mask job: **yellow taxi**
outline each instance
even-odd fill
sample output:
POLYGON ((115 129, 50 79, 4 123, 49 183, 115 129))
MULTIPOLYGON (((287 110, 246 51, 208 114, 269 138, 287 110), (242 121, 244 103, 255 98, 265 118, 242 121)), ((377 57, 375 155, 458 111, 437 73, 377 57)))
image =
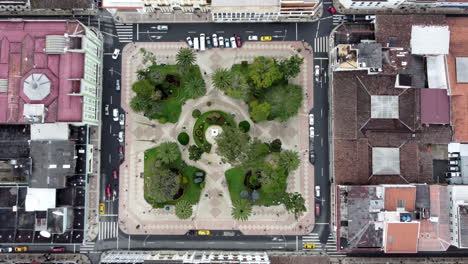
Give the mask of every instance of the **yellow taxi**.
POLYGON ((210 236, 211 234, 212 233, 208 230, 199 230, 198 233, 198 235, 203 236, 210 236))
POLYGON ((104 215, 105 213, 105 204, 104 203, 100 203, 99 208, 100 215, 104 215))
POLYGON ((315 249, 316 247, 316 245, 311 243, 305 243, 304 245, 303 243, 303 248, 306 249, 315 249))
POLYGON ((28 251, 28 247, 26 246, 18 246, 16 247, 15 248, 15 252, 26 252, 28 251))
POLYGON ((272 36, 261 36, 261 39, 259 40, 264 41, 272 41, 272 36))

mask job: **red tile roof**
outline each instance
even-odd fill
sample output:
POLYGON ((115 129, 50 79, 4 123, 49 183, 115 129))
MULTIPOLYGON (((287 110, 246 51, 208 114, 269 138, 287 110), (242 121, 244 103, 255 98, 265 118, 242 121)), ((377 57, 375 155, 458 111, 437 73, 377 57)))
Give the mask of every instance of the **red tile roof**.
POLYGON ((419 222, 412 222, 408 223, 402 222, 398 222, 394 223, 386 223, 385 228, 385 236, 384 253, 417 253, 418 242, 419 234, 419 222))
POLYGON ((72 86, 71 78, 83 78, 84 55, 79 53, 67 53, 60 55, 45 54, 45 38, 49 35, 63 35, 69 31, 71 23, 73 28, 80 27, 78 23, 74 22, 0 22, 0 78, 8 80, 8 92, 0 92, 0 123, 24 123, 22 111, 24 103, 35 103, 44 104, 47 108, 47 115, 46 122, 78 122, 82 120, 82 98, 78 96, 69 96, 72 86), (27 98, 22 91, 23 87, 23 80, 32 73, 46 73, 51 81, 51 93, 41 101, 32 101, 27 98))
POLYGON ((428 124, 450 124, 450 108, 449 97, 447 94, 447 90, 443 89, 421 89, 421 122, 428 124))
POLYGON ((412 187, 385 187, 385 194, 384 209, 387 211, 397 211, 397 201, 400 200, 406 201, 404 203, 405 209, 407 212, 411 212, 415 210, 416 193, 416 189, 413 185, 412 187))

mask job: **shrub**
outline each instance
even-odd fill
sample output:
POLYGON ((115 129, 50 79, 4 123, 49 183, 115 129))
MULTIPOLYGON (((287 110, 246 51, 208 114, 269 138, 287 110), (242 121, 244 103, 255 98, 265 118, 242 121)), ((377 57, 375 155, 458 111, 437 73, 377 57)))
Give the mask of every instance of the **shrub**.
POLYGON ((182 145, 186 145, 188 144, 190 139, 188 134, 185 132, 181 132, 178 136, 177 138, 178 142, 182 145))
POLYGON ((159 120, 159 123, 163 124, 167 123, 167 119, 165 117, 161 117, 159 120))
POLYGON ((280 139, 277 139, 273 140, 270 144, 270 151, 275 152, 281 152, 282 144, 281 140, 280 139))
POLYGON ((203 133, 201 129, 196 129, 195 131, 195 135, 200 138, 203 139, 202 137, 203 133))
POLYGON ((191 145, 189 148, 189 159, 194 161, 198 161, 201 157, 203 153, 203 149, 202 149, 195 145, 191 145))
POLYGON ((184 176, 182 179, 182 182, 184 185, 188 183, 189 182, 188 178, 184 176))
POLYGON ((249 132, 250 128, 250 124, 249 122, 244 120, 245 121, 241 121, 239 124, 239 127, 242 131, 246 133, 249 132))
POLYGON ((206 183, 207 182, 203 182, 201 183, 200 184, 200 188, 203 189, 205 187, 206 183))
POLYGON ((212 104, 209 100, 206 104, 207 106, 211 106, 212 104))
POLYGON ((201 113, 201 111, 197 109, 196 109, 192 111, 192 116, 193 118, 197 118, 200 117, 201 113))

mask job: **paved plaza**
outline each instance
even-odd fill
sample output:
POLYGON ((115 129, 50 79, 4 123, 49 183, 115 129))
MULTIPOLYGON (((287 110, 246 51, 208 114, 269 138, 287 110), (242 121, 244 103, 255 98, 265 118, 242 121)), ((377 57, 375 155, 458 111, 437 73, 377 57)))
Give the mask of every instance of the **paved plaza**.
POLYGON ((314 180, 313 167, 308 160, 309 137, 308 130, 308 112, 313 106, 312 56, 304 47, 303 42, 274 42, 268 43, 248 42, 240 49, 214 49, 197 53, 197 63, 200 67, 207 85, 207 94, 201 98, 188 100, 183 106, 179 122, 175 124, 160 124, 156 121, 151 121, 139 113, 134 113, 128 105, 133 93, 130 87, 136 80, 136 70, 144 68, 140 47, 152 52, 156 55, 158 63, 175 64, 176 52, 187 44, 180 42, 169 43, 130 43, 123 49, 122 64, 122 106, 126 112, 127 120, 125 131, 125 162, 121 165, 120 184, 119 225, 121 230, 129 234, 183 234, 192 229, 231 230, 240 230, 245 234, 260 234, 264 235, 277 234, 302 234, 310 232, 314 224, 314 180), (273 121, 263 122, 252 126, 250 135, 268 142, 279 137, 283 144, 283 148, 298 151, 301 157, 301 166, 288 177, 288 192, 301 192, 306 201, 307 213, 297 220, 285 210, 283 205, 266 207, 254 206, 252 216, 246 221, 234 221, 231 216, 231 202, 224 173, 231 165, 221 163, 220 157, 215 154, 215 145, 210 153, 204 153, 201 160, 197 162, 190 161, 188 157, 188 146, 193 144, 192 131, 195 120, 191 115, 193 109, 198 109, 202 112, 210 110, 219 110, 234 114, 236 123, 246 120, 253 124, 249 117, 247 105, 242 101, 228 97, 211 86, 210 76, 218 68, 230 68, 232 64, 251 61, 257 56, 270 56, 280 59, 299 53, 305 58, 301 73, 293 82, 304 87, 304 102, 297 116, 284 123, 273 121), (190 144, 180 149, 186 163, 207 171, 206 186, 202 191, 200 202, 195 206, 192 218, 180 221, 174 214, 174 207, 155 209, 143 199, 143 184, 144 151, 167 141, 177 142, 177 135, 185 130, 191 137, 190 144), (207 106, 207 102, 211 102, 211 106, 207 106))

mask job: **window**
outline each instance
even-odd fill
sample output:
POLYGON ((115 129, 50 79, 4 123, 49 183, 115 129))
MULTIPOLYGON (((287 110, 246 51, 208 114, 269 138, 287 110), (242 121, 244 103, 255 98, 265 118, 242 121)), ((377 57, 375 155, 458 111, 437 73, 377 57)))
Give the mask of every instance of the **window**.
POLYGON ((405 208, 405 200, 397 200, 397 208, 405 208))

